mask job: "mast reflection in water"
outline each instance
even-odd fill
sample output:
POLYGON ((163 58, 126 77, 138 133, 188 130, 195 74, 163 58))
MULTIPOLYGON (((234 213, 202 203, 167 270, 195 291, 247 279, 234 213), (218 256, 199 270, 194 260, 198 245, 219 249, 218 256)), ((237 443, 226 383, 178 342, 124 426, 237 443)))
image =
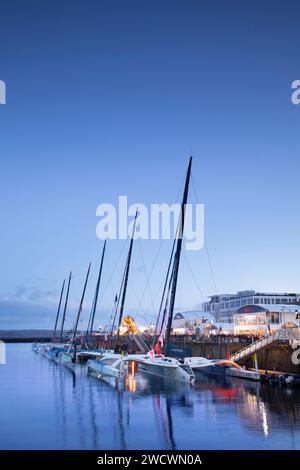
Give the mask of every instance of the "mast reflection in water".
POLYGON ((129 376, 125 382, 105 383, 87 375, 84 369, 76 376, 67 368, 59 366, 32 352, 31 345, 15 344, 7 347, 7 365, 1 366, 0 373, 1 384, 0 391, 1 412, 0 417, 0 449, 197 449, 300 449, 300 391, 270 387, 235 379, 218 381, 204 378, 193 388, 143 376, 133 364, 129 365, 129 376))

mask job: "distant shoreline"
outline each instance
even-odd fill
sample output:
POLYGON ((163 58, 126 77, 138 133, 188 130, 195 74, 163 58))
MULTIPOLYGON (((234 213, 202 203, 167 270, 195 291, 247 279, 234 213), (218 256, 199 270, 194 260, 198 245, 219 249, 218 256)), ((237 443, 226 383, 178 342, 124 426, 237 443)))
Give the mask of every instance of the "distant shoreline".
POLYGON ((6 343, 32 343, 36 342, 43 343, 47 343, 51 341, 51 337, 42 337, 24 338, 5 338, 5 339, 0 337, 0 340, 5 342, 6 343))
POLYGON ((37 341, 42 342, 49 342, 52 336, 52 330, 39 330, 31 329, 29 330, 0 330, 0 340, 9 343, 29 343, 37 341))

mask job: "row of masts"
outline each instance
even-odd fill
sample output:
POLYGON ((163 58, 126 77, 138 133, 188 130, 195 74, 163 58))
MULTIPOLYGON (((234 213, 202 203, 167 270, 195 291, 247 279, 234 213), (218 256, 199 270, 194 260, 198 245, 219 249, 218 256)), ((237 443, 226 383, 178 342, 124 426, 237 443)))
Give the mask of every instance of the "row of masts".
MULTIPOLYGON (((164 349, 167 354, 170 340, 176 295, 178 276, 182 246, 182 242, 184 231, 185 215, 190 181, 192 161, 192 157, 190 157, 186 175, 185 183, 178 225, 172 248, 165 281, 154 334, 154 342, 156 334, 158 337, 158 341, 164 345, 164 349)), ((116 325, 115 351, 117 349, 119 341, 120 333, 125 306, 126 298, 135 233, 138 210, 136 210, 128 253, 126 261, 119 294, 115 296, 115 310, 110 335, 111 339, 116 325)), ((103 248, 98 276, 87 328, 86 334, 91 335, 94 330, 94 325, 98 301, 106 247, 106 239, 103 248)), ((72 335, 72 342, 75 342, 77 334, 79 322, 81 317, 86 290, 90 274, 91 267, 91 263, 89 263, 83 289, 72 335)), ((72 274, 70 271, 67 287, 59 336, 61 342, 63 338, 72 274)), ((59 318, 62 307, 65 284, 64 279, 61 289, 53 334, 53 340, 55 340, 57 335, 59 318)))
MULTIPOLYGON (((62 341, 65 322, 69 296, 70 287, 72 275, 72 270, 69 275, 67 289, 65 300, 61 325, 59 337, 60 341, 62 341)), ((63 296, 65 284, 65 280, 63 280, 63 282, 61 290, 59 303, 55 322, 55 325, 53 333, 53 339, 55 339, 58 325, 58 323, 61 307, 63 296)))

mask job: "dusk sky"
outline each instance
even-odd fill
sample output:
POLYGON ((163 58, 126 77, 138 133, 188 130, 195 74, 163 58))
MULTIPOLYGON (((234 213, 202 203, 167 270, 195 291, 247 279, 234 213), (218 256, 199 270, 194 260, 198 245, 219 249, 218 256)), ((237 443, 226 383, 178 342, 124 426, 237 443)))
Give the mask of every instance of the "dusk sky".
MULTIPOLYGON (((71 305, 66 326, 72 326, 89 260, 92 264, 92 276, 88 288, 82 326, 86 321, 95 286, 103 242, 96 238, 96 208, 101 202, 117 204, 119 195, 127 195, 129 203, 174 203, 181 192, 189 155, 194 155, 190 201, 205 204, 205 235, 211 261, 210 265, 207 250, 185 252, 182 259, 175 310, 197 308, 207 296, 247 289, 262 291, 300 292, 300 107, 291 103, 291 83, 300 78, 300 4, 296 1, 251 2, 186 0, 140 1, 91 0, 71 1, 1 0, 0 5, 0 79, 7 84, 7 103, 0 106, 0 195, 1 221, 0 274, 0 329, 52 327, 61 284, 72 268, 75 277, 70 292, 71 305)), ((172 241, 137 241, 134 246, 126 310, 137 318, 152 318, 158 306, 172 241), (145 281, 152 271, 149 284, 145 281)), ((123 272, 129 242, 108 240, 96 322, 103 325, 109 317, 123 272)))

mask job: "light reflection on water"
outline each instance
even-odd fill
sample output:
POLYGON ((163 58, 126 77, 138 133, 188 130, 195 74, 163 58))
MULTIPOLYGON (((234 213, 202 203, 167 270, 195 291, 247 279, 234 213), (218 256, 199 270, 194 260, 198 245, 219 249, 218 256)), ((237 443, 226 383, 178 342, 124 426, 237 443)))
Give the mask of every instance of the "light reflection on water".
POLYGON ((31 351, 31 344, 7 345, 7 365, 0 367, 0 448, 5 449, 184 449, 300 449, 300 392, 233 379, 229 381, 203 378, 194 388, 178 384, 167 383, 161 380, 153 380, 131 369, 130 374, 125 383, 113 381, 106 383, 87 376, 85 369, 75 375, 68 369, 57 365, 31 351))

